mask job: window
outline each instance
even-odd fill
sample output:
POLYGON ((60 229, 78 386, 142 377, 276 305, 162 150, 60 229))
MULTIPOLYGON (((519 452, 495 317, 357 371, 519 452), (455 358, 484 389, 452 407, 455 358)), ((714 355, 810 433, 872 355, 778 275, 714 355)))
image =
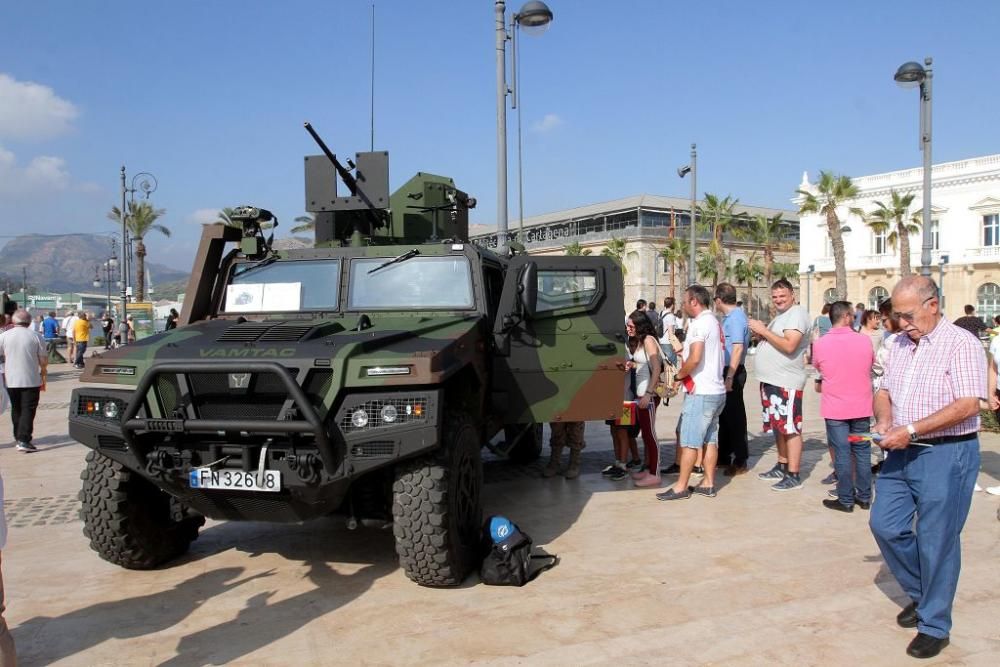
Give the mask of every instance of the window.
POLYGON ((873 310, 877 310, 881 302, 889 298, 889 292, 885 287, 879 286, 875 286, 869 291, 868 298, 868 309, 873 310))
POLYGON ((823 296, 824 302, 829 304, 834 302, 838 300, 837 293, 835 288, 830 288, 825 291, 823 296))
POLYGON ((983 247, 994 246, 1000 246, 1000 214, 995 214, 983 215, 983 247))
POLYGON ((340 265, 338 260, 325 259, 321 260, 294 260, 270 262, 237 264, 233 270, 226 293, 224 311, 229 312, 285 312, 305 310, 334 310, 338 309, 340 265))
POLYGON ((388 257, 356 259, 351 262, 348 308, 352 310, 373 309, 407 309, 412 308, 471 309, 474 305, 470 267, 467 258, 463 256, 445 257, 415 257, 386 266, 373 273, 368 272, 393 259, 388 257))
POLYGON ((939 220, 935 219, 931 219, 931 226, 932 248, 934 250, 940 250, 939 236, 940 226, 939 220))
POLYGON ((978 288, 977 293, 977 315, 988 323, 992 322, 992 318, 1000 313, 1000 285, 993 283, 985 283, 978 288))
POLYGON ((882 255, 887 254, 887 231, 883 229, 882 231, 873 231, 873 250, 875 255, 882 255))
POLYGON ((545 312, 565 308, 589 305, 598 294, 596 272, 585 270, 553 270, 541 269, 537 275, 538 287, 537 312, 545 312))

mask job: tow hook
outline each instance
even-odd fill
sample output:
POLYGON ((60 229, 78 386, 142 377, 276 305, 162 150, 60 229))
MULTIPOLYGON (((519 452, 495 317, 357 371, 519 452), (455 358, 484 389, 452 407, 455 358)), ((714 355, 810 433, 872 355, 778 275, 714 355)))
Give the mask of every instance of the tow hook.
POLYGON ((319 472, 321 465, 319 458, 314 453, 306 453, 288 457, 287 462, 289 468, 298 475, 303 482, 310 485, 318 483, 320 476, 319 472))

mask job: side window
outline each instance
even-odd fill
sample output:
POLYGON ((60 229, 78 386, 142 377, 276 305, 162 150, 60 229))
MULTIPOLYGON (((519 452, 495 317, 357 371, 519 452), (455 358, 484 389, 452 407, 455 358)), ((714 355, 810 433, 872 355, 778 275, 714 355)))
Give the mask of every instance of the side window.
POLYGON ((494 266, 484 265, 484 287, 486 291, 487 313, 489 322, 491 326, 495 323, 497 314, 499 309, 499 304, 503 288, 503 274, 499 268, 494 266))
POLYGON ((598 286, 596 270, 572 270, 540 269, 537 274, 538 287, 537 312, 544 313, 566 308, 590 306, 598 297, 598 286))

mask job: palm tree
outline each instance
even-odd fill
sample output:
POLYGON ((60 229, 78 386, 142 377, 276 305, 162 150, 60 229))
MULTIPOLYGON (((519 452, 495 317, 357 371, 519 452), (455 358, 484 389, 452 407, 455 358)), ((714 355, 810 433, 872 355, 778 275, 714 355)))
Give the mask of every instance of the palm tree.
POLYGON ((739 199, 734 199, 729 195, 722 199, 712 193, 705 193, 703 204, 697 208, 703 225, 709 229, 712 237, 707 249, 707 253, 712 259, 715 265, 713 285, 717 284, 718 278, 724 275, 727 264, 724 242, 724 233, 733 223, 736 218, 734 209, 739 199))
POLYGON ((626 243, 625 239, 620 239, 616 237, 612 236, 601 251, 601 255, 612 258, 621 268, 623 276, 627 274, 627 270, 624 264, 624 260, 626 247, 626 243))
POLYGON ((911 274, 909 235, 920 231, 920 220, 915 216, 908 218, 909 208, 916 194, 912 193, 900 196, 895 190, 891 190, 891 200, 888 204, 881 201, 874 202, 877 208, 865 217, 865 222, 872 230, 878 234, 888 233, 886 239, 890 247, 895 251, 898 243, 900 254, 900 270, 902 278, 911 274))
POLYGON ((712 284, 717 285, 719 276, 718 269, 716 262, 716 258, 709 248, 698 252, 696 263, 696 272, 700 278, 712 278, 712 284))
POLYGON ((592 254, 592 249, 583 249, 579 242, 574 242, 564 247, 564 254, 567 256, 588 256, 592 254))
POLYGON ((799 276, 798 269, 798 264, 794 263, 776 262, 773 266, 774 277, 778 279, 786 279, 794 285, 797 285, 799 276))
MULTIPOLYGON (((145 257, 147 253, 144 243, 144 238, 147 233, 154 230, 169 238, 171 230, 155 221, 167 213, 164 209, 156 209, 147 201, 142 201, 137 204, 133 202, 129 203, 125 218, 125 223, 129 232, 136 243, 135 253, 136 257, 135 277, 136 281, 136 297, 138 301, 144 301, 145 275, 145 257)), ((121 222, 121 211, 117 206, 113 206, 107 217, 117 223, 121 222)))
MULTIPOLYGON (((799 210, 799 214, 818 213, 826 217, 827 227, 834 254, 837 298, 844 301, 847 297, 847 285, 844 246, 840 220, 837 213, 837 208, 858 197, 858 189, 848 176, 834 174, 828 171, 821 171, 817 188, 818 194, 800 189, 795 191, 804 198, 799 210)), ((864 213, 859 207, 848 207, 849 213, 864 218, 864 213)))
POLYGON ((754 297, 753 295, 754 283, 758 282, 764 275, 764 271, 756 252, 752 252, 746 259, 742 258, 737 260, 733 268, 733 274, 737 284, 746 284, 749 292, 748 305, 747 311, 754 317, 754 297))
POLYGON ((664 249, 660 251, 660 256, 664 258, 670 267, 670 294, 674 296, 676 305, 682 303, 680 283, 675 280, 677 272, 684 273, 688 256, 689 248, 689 244, 685 239, 677 238, 671 238, 664 249))
POLYGON ((295 234, 315 230, 315 215, 310 213, 305 215, 299 216, 294 219, 294 222, 299 224, 291 228, 291 233, 295 234))
MULTIPOLYGON (((782 214, 778 213, 769 218, 761 214, 755 215, 750 221, 748 228, 749 235, 754 242, 762 247, 764 263, 763 269, 765 284, 769 286, 773 281, 774 254, 776 250, 785 250, 789 248, 789 244, 785 240, 787 232, 787 226, 783 224, 782 214)), ((776 317, 776 309, 772 302, 770 306, 770 318, 776 317)))

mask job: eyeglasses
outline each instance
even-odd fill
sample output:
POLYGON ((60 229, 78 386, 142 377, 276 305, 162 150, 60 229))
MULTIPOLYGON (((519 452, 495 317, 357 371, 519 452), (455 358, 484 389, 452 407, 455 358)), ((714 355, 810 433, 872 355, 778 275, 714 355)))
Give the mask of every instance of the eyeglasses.
MULTIPOLYGON (((913 322, 916 316, 915 312, 911 311, 912 312, 894 312, 893 317, 899 320, 904 320, 911 323, 913 322)), ((937 298, 936 296, 932 296, 925 299, 920 305, 921 307, 925 306, 929 302, 937 298)))

